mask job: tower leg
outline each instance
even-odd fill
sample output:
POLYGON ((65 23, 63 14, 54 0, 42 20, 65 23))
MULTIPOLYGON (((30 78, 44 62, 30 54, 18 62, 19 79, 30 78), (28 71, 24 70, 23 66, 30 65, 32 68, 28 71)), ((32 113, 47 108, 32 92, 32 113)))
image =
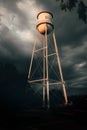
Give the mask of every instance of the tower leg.
MULTIPOLYGON (((46 73, 45 75, 45 70, 46 66, 45 68, 46 64, 45 55, 46 55, 46 51, 47 50, 43 49, 43 79, 45 79, 46 73)), ((45 95, 46 87, 46 82, 47 81, 43 80, 43 107, 45 107, 45 103, 46 93, 45 95)), ((45 48, 46 44, 45 46, 45 42, 43 45, 43 48, 45 48)))
POLYGON ((31 70, 32 68, 32 64, 34 56, 34 53, 36 45, 36 40, 34 43, 33 52, 32 50, 32 55, 30 63, 29 71, 28 75, 28 79, 30 79, 31 70))
POLYGON ((59 55, 57 45, 55 35, 54 31, 53 33, 53 37, 55 49, 57 58, 57 60, 59 68, 60 75, 61 81, 61 83, 63 90, 65 102, 65 104, 68 104, 68 101, 66 92, 65 85, 62 72, 62 68, 61 67, 59 55))
MULTIPOLYGON (((48 51, 47 38, 47 31, 45 31, 45 38, 46 50, 46 77, 47 81, 46 79, 46 85, 47 97, 47 108, 51 107, 50 106, 49 95, 49 83, 48 79, 49 81, 48 76, 48 51)), ((47 25, 46 24, 46 26, 47 26, 47 25)), ((46 28, 46 30, 47 30, 47 29, 46 28)))

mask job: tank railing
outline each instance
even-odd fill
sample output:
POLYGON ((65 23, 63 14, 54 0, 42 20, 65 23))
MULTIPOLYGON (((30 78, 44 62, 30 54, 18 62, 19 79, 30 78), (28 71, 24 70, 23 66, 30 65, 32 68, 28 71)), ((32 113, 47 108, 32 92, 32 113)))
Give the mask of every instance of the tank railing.
POLYGON ((52 24, 52 21, 48 20, 50 19, 46 20, 48 19, 44 19, 42 20, 38 20, 36 24, 36 25, 46 23, 52 24))

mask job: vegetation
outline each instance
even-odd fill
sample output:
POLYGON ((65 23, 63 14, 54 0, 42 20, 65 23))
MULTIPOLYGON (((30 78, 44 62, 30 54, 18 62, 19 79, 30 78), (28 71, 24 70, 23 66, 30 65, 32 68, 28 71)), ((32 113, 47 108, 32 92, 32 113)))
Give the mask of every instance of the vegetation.
POLYGON ((78 15, 79 19, 80 19, 85 23, 87 23, 87 7, 83 1, 84 0, 57 0, 55 1, 60 2, 60 4, 61 10, 68 11, 72 11, 74 7, 75 9, 76 7, 78 15))

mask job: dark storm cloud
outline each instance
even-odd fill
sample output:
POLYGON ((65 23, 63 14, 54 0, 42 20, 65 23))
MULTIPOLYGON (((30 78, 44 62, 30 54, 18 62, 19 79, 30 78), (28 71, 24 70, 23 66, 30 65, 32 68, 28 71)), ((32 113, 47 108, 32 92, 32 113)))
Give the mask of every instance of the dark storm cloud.
POLYGON ((23 6, 23 2, 21 1, 9 1, 11 0, 6 1, 2 0, 4 1, 0 1, 1 2, 0 7, 1 11, 0 14, 1 12, 0 23, 0 45, 1 51, 4 57, 5 54, 7 58, 12 57, 14 58, 14 59, 18 57, 18 54, 25 55, 22 53, 31 53, 32 47, 33 36, 31 26, 33 26, 32 18, 31 20, 31 24, 29 24, 29 17, 27 16, 28 12, 27 13, 23 11, 18 8, 18 3, 16 2, 22 2, 22 6, 23 6), (15 54, 14 57, 11 55, 14 54, 15 54), (10 17, 11 15, 11 19, 10 17), (14 53, 15 52, 17 53, 14 53))
POLYGON ((20 21, 20 25, 18 25, 22 28, 20 29, 24 28, 23 29, 28 27, 29 26, 28 21, 28 19, 26 15, 19 9, 18 10, 17 3, 18 2, 22 1, 20 0, 4 0, 0 1, 1 6, 7 9, 9 13, 13 14, 12 15, 12 19, 13 21, 17 14, 18 16, 20 21))
POLYGON ((18 45, 20 41, 16 35, 12 34, 12 32, 8 29, 10 28, 8 28, 4 25, 2 25, 2 29, 0 33, 0 48, 4 48, 2 49, 1 50, 2 54, 7 56, 8 58, 11 57, 15 57, 16 54, 17 56, 17 52, 20 53, 21 53, 20 50, 20 48, 18 48, 18 45))
POLYGON ((36 16, 34 19, 34 12, 36 13, 38 9, 34 1, 31 2, 27 0, 28 1, 20 0, 4 0, 0 1, 0 35, 0 61, 7 62, 12 62, 10 63, 15 64, 18 69, 24 72, 24 69, 26 72, 26 63, 28 63, 23 61, 26 61, 30 57, 28 57, 31 53, 33 44, 33 36, 34 34, 33 29, 34 31, 33 27, 35 23, 34 22, 36 18, 36 16), (36 12, 33 10, 36 9, 36 12))
POLYGON ((76 16, 76 11, 74 15, 73 12, 70 12, 68 16, 66 15, 68 14, 64 13, 65 15, 61 20, 61 25, 59 24, 58 26, 59 30, 57 32, 59 38, 59 42, 62 44, 74 46, 78 46, 84 42, 87 35, 87 25, 78 20, 76 16))
POLYGON ((19 0, 6 0, 8 1, 4 0, 1 0, 0 2, 2 5, 3 6, 7 8, 13 10, 11 11, 16 11, 17 7, 16 9, 16 2, 19 0))

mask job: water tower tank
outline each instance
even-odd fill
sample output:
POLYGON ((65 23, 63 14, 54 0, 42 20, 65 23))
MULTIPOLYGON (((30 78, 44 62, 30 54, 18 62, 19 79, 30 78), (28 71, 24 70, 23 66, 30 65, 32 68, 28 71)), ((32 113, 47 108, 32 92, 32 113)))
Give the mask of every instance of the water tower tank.
POLYGON ((42 11, 44 12, 40 12, 37 16, 37 21, 36 28, 40 33, 44 35, 45 33, 46 31, 48 35, 50 33, 53 31, 54 27, 52 21, 53 16, 52 13, 51 13, 47 11, 42 11))

